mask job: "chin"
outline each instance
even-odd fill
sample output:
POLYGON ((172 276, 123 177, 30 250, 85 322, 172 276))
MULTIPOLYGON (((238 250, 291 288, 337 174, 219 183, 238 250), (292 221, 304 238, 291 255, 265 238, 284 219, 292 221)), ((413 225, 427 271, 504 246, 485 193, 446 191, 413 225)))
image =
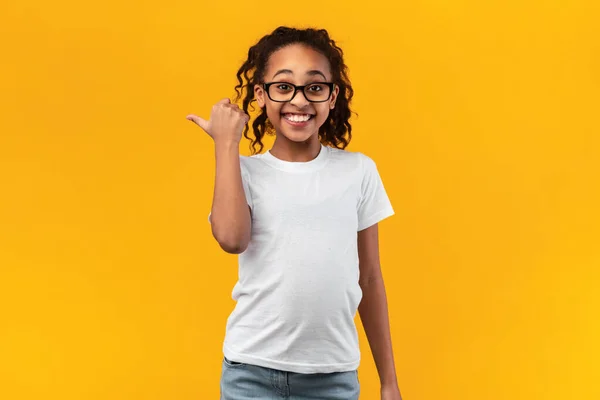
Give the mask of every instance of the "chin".
POLYGON ((315 132, 311 133, 299 132, 282 132, 282 135, 286 137, 286 139, 287 139, 293 142, 301 143, 309 141, 316 133, 315 132))

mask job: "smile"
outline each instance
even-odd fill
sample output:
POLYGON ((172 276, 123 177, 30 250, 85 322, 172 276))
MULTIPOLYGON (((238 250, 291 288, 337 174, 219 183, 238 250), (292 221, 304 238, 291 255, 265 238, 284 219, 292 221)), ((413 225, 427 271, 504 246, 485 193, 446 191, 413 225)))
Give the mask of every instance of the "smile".
POLYGON ((291 122, 301 123, 302 122, 306 122, 314 117, 314 115, 308 114, 298 114, 284 113, 286 114, 282 114, 283 118, 291 122))

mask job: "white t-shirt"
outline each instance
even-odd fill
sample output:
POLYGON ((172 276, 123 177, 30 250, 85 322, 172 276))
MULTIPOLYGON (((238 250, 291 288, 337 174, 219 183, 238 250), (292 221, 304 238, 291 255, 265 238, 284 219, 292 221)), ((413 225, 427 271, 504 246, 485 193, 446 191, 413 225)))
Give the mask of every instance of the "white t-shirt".
POLYGON ((360 351, 354 318, 362 296, 359 280, 359 262, 357 248, 357 233, 394 214, 374 160, 359 152, 352 152, 322 145, 319 155, 309 162, 288 162, 274 157, 269 151, 251 156, 240 156, 243 185, 252 216, 251 239, 247 249, 239 255, 239 278, 233 289, 232 297, 237 303, 227 322, 223 353, 230 360, 281 370, 302 373, 326 373, 355 370, 360 364, 360 351))

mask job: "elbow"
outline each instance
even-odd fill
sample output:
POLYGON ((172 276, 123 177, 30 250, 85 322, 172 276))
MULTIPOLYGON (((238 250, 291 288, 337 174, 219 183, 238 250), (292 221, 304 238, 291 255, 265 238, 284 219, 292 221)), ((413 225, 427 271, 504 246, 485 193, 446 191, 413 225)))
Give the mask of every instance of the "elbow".
POLYGON ((219 241, 220 242, 218 242, 221 248, 226 252, 230 254, 240 254, 244 252, 247 248, 248 247, 248 243, 240 242, 241 241, 235 242, 231 242, 231 243, 219 241))
POLYGON ((230 254, 240 254, 244 252, 247 248, 249 244, 249 235, 239 234, 232 234, 232 231, 225 234, 221 234, 218 230, 213 229, 213 236, 218 243, 221 248, 226 252, 230 254))

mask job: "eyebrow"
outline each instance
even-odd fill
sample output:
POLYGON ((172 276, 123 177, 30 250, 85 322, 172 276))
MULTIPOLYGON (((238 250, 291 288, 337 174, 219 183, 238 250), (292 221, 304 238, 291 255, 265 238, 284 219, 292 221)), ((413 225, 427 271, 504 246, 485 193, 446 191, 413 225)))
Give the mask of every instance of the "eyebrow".
MULTIPOLYGON (((327 79, 323 72, 322 72, 318 70, 311 70, 306 73, 306 74, 310 76, 313 76, 320 75, 325 79, 327 79)), ((293 73, 291 70, 287 69, 280 69, 282 70, 278 70, 273 76, 273 78, 280 74, 289 74, 293 75, 293 73)))

